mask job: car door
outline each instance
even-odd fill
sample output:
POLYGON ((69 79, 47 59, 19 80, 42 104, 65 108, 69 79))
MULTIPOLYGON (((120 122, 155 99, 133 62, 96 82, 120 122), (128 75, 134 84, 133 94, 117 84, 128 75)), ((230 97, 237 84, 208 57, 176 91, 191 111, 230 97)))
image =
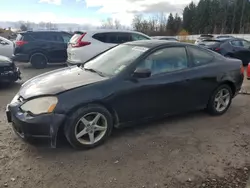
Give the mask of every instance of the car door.
POLYGON ((50 53, 50 56, 53 60, 53 62, 65 62, 67 59, 67 50, 66 52, 67 47, 67 43, 65 43, 63 37, 62 37, 60 32, 50 32, 48 37, 50 38, 51 49, 49 53, 50 53))
POLYGON ((5 56, 10 58, 10 56, 11 58, 13 53, 14 47, 14 45, 11 41, 3 39, 4 38, 0 38, 0 55, 5 56))
POLYGON ((198 109, 203 108, 205 108, 208 102, 210 96, 214 89, 216 88, 218 84, 217 79, 218 74, 220 74, 221 69, 218 69, 218 66, 216 62, 214 62, 214 57, 213 53, 207 50, 193 46, 188 46, 188 52, 190 59, 192 67, 186 76, 186 79, 189 84, 189 86, 186 94, 187 94, 190 101, 192 101, 192 106, 198 109))
POLYGON ((168 47, 160 49, 152 53, 145 59, 138 64, 135 69, 140 68, 146 68, 151 70, 151 76, 147 78, 141 78, 134 80, 126 80, 119 86, 124 88, 118 98, 120 99, 116 103, 116 109, 120 109, 122 110, 117 112, 121 122, 135 121, 133 120, 149 117, 159 116, 165 114, 172 114, 184 111, 190 108, 191 102, 188 95, 186 95, 189 86, 185 79, 186 76, 190 70, 189 67, 189 63, 185 46, 181 46, 179 47, 168 47), (122 108, 117 108, 122 106, 122 108))

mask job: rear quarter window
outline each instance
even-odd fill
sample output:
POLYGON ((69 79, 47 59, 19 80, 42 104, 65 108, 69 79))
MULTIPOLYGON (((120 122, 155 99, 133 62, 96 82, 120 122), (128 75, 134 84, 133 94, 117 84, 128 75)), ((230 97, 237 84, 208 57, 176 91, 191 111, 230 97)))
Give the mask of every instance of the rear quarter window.
POLYGON ((107 43, 108 41, 108 37, 107 33, 99 33, 95 34, 91 37, 101 42, 107 43))
POLYGON ((22 40, 23 36, 20 34, 18 34, 16 38, 16 41, 18 41, 22 40))
POLYGON ((35 39, 32 37, 33 36, 27 33, 24 34, 18 34, 16 38, 16 41, 22 41, 20 40, 25 41, 32 41, 35 39))
POLYGON ((210 46, 219 45, 221 43, 217 41, 203 41, 202 43, 205 45, 210 46))
MULTIPOLYGON (((150 38, 144 36, 136 33, 133 33, 131 34, 132 38, 133 41, 142 40, 150 40, 150 38)), ((158 38, 153 38, 156 39, 158 38)))
POLYGON ((194 66, 198 66, 211 63, 211 62, 214 58, 214 57, 209 51, 201 49, 202 48, 190 47, 189 45, 188 50, 190 55, 192 59, 193 63, 194 66))

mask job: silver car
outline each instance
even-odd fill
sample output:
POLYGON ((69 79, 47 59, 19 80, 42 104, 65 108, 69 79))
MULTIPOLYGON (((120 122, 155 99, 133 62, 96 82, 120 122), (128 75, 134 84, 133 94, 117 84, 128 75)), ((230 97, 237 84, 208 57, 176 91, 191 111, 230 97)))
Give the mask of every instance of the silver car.
POLYGON ((14 50, 14 43, 11 41, 5 38, 0 36, 0 54, 1 56, 5 56, 11 58, 14 50))

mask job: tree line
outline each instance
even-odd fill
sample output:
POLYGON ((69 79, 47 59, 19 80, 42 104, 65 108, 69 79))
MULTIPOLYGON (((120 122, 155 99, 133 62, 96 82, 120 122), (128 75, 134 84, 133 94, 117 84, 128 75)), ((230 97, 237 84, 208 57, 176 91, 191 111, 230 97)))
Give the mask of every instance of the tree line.
POLYGON ((159 35, 178 35, 182 30, 182 33, 197 34, 227 34, 232 33, 236 34, 241 33, 250 33, 250 0, 200 0, 196 5, 193 1, 185 7, 183 11, 182 17, 177 14, 173 15, 174 14, 170 13, 167 19, 166 14, 162 13, 151 16, 149 19, 145 19, 142 15, 135 15, 132 24, 133 29, 147 34, 152 36, 159 35))

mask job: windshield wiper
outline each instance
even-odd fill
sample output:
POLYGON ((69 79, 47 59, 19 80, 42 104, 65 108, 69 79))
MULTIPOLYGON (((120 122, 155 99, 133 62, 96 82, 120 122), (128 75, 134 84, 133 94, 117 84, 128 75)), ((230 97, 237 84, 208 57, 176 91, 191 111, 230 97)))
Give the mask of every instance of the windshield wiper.
POLYGON ((95 73, 96 73, 101 76, 104 77, 106 77, 106 75, 105 75, 101 72, 91 68, 87 68, 83 67, 84 70, 89 71, 95 73))

